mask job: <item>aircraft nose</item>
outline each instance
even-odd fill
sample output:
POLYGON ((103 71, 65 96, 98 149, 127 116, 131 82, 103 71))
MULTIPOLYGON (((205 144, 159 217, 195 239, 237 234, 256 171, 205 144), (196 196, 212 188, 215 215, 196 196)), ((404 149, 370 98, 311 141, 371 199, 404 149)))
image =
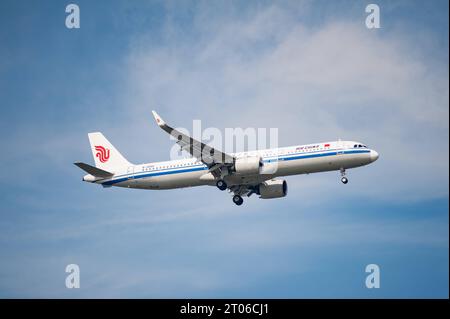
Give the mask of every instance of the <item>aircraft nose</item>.
POLYGON ((376 161, 379 157, 378 151, 377 153, 375 150, 371 150, 370 154, 370 158, 372 162, 376 161))

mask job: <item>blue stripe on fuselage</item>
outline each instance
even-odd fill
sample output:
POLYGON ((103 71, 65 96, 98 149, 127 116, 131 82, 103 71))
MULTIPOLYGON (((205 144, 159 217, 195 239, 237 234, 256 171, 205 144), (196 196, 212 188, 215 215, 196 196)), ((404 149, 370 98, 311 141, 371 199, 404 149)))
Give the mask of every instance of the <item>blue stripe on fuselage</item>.
POLYGON ((180 169, 169 171, 166 170, 162 171, 157 171, 149 173, 147 173, 139 175, 131 174, 133 175, 128 175, 128 177, 119 178, 119 179, 112 180, 102 183, 104 185, 111 185, 125 181, 130 180, 156 176, 174 174, 191 172, 205 170, 209 169, 205 166, 201 166, 193 168, 180 169))

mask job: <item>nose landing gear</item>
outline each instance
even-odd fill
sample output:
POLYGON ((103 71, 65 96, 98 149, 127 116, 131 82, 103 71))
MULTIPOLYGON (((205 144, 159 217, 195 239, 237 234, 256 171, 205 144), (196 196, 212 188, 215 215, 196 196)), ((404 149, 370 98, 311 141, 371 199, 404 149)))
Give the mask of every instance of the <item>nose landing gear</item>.
POLYGON ((345 175, 345 169, 343 168, 340 169, 341 175, 341 181, 343 184, 347 184, 348 183, 348 179, 345 175))

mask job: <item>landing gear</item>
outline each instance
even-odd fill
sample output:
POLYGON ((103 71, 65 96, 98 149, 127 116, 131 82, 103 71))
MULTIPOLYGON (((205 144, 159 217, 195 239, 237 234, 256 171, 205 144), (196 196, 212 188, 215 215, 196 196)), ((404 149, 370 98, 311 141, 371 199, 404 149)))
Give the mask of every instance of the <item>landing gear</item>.
POLYGON ((347 184, 348 182, 348 180, 345 175, 345 169, 343 168, 340 169, 341 174, 342 178, 341 176, 341 181, 343 184, 347 184))
POLYGON ((239 206, 242 205, 243 201, 243 198, 239 195, 234 195, 233 198, 233 202, 237 205, 239 206))
POLYGON ((222 191, 226 190, 227 188, 227 183, 226 185, 225 181, 221 180, 219 180, 216 182, 216 186, 222 191))

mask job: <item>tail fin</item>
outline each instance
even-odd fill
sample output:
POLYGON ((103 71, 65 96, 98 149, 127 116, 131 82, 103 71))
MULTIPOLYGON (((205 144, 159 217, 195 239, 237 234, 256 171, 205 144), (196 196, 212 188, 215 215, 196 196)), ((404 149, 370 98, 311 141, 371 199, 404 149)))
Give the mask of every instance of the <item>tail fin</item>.
POLYGON ((102 133, 98 132, 88 134, 92 152, 95 162, 96 167, 109 172, 116 172, 125 168, 132 165, 131 163, 127 161, 113 145, 104 137, 102 133))

